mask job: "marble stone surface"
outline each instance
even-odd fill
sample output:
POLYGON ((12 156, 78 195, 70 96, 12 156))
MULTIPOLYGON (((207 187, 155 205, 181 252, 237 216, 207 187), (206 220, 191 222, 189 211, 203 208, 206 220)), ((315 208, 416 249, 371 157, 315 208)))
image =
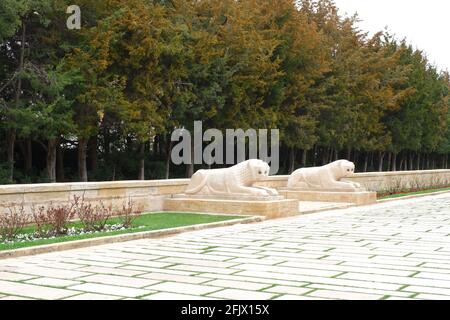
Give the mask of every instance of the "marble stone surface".
POLYGON ((257 159, 250 159, 228 168, 205 170, 198 170, 192 177, 184 193, 188 195, 223 196, 255 196, 260 197, 277 196, 278 192, 273 188, 258 186, 254 186, 255 182, 261 181, 268 177, 270 169, 269 165, 264 161, 257 159))
POLYGON ((360 184, 355 182, 341 180, 344 178, 352 176, 354 174, 355 166, 352 162, 345 160, 338 160, 327 165, 319 167, 303 168, 294 171, 289 177, 287 185, 287 189, 318 190, 347 191, 363 191, 360 184))

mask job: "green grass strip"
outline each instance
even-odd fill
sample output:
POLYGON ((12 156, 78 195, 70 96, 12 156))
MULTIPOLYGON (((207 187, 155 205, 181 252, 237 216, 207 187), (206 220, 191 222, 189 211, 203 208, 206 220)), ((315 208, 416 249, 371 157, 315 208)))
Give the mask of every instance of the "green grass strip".
MULTIPOLYGON (((134 220, 133 227, 143 226, 143 227, 130 230, 120 230, 70 236, 62 236, 51 239, 41 239, 33 241, 19 242, 8 244, 0 244, 0 251, 9 250, 35 246, 72 241, 78 240, 133 233, 168 229, 178 227, 188 226, 239 219, 246 218, 241 216, 232 216, 188 213, 172 212, 166 212, 162 213, 157 213, 143 214, 134 220)), ((35 232, 35 226, 28 226, 20 233, 31 233, 35 232)), ((111 225, 120 223, 120 218, 112 218, 107 223, 111 225)), ((69 227, 81 228, 82 224, 78 221, 70 224, 69 227)))
POLYGON ((378 199, 387 199, 398 198, 415 195, 429 194, 432 193, 444 191, 450 191, 450 186, 449 188, 433 189, 424 190, 412 192, 408 192, 395 194, 383 196, 378 197, 378 199))

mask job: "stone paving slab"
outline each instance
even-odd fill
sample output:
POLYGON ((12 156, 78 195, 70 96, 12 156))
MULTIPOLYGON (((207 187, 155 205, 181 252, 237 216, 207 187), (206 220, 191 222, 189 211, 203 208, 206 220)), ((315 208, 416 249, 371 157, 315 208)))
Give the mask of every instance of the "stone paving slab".
POLYGON ((444 300, 450 298, 450 193, 425 197, 386 202, 364 207, 354 207, 264 222, 251 225, 237 225, 191 232, 160 239, 145 239, 31 256, 0 260, 0 299, 55 299, 88 300, 133 299, 166 300, 195 299, 265 299, 288 300, 349 299, 389 300, 418 299, 444 300))

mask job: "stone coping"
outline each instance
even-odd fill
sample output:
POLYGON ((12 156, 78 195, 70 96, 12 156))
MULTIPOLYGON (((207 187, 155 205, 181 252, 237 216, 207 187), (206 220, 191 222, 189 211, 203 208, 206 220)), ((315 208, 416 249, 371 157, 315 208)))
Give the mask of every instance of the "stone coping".
POLYGON ((133 188, 158 187, 171 186, 183 186, 188 184, 190 180, 188 179, 170 179, 166 180, 146 180, 142 181, 134 180, 116 181, 94 182, 84 182, 62 183, 27 184, 11 185, 0 185, 0 194, 19 193, 47 192, 70 191, 77 191, 94 190, 106 188, 110 189, 133 188))
POLYGON ((402 171, 380 172, 355 173, 353 176, 348 177, 348 178, 369 177, 391 176, 397 176, 414 175, 429 174, 450 173, 450 169, 439 169, 437 170, 422 170, 402 171))
MULTIPOLYGON (((423 170, 401 171, 393 171, 385 172, 387 171, 379 172, 366 172, 364 173, 360 172, 356 173, 346 178, 350 178, 348 179, 363 177, 373 177, 392 176, 415 175, 425 174, 429 174, 450 173, 450 169, 438 169, 434 170, 423 170)), ((276 176, 271 176, 263 180, 265 181, 283 181, 289 178, 289 175, 278 175, 276 176)))
MULTIPOLYGON (((159 238, 165 237, 181 233, 206 229, 229 226, 239 224, 247 224, 265 221, 265 217, 259 216, 248 216, 245 218, 240 218, 224 221, 187 226, 158 230, 148 231, 101 237, 63 242, 37 246, 17 249, 0 251, 0 259, 14 258, 24 256, 76 249, 93 246, 144 239, 159 238)), ((235 215, 226 215, 229 216, 237 216, 235 215)), ((214 214, 218 216, 222 214, 214 214)))
POLYGON ((280 195, 264 196, 256 196, 240 194, 223 194, 213 195, 215 194, 208 195, 196 194, 192 195, 188 194, 175 194, 170 197, 173 199, 186 199, 209 200, 215 200, 238 201, 257 201, 255 202, 262 201, 275 201, 284 200, 284 197, 280 195))

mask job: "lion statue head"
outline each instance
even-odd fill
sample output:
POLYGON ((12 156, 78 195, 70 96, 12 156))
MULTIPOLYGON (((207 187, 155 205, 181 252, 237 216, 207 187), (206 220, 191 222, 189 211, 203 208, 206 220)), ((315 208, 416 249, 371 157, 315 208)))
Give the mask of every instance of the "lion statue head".
POLYGON ((339 170, 339 177, 337 178, 343 178, 348 177, 354 174, 355 168, 355 167, 354 163, 347 160, 340 160, 334 163, 334 164, 338 166, 339 170))
POLYGON ((270 168, 270 167, 267 163, 262 160, 256 159, 252 159, 247 161, 248 170, 249 170, 254 181, 259 181, 263 180, 269 176, 270 168))

